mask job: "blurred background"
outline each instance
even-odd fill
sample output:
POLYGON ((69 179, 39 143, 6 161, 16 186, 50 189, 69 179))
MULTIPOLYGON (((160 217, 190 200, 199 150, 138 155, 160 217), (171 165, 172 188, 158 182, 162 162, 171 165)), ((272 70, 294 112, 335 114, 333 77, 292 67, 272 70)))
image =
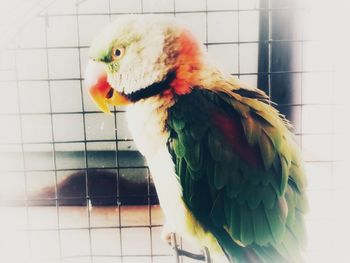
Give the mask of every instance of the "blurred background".
MULTIPOLYGON (((161 241, 160 235, 163 218, 149 171, 144 159, 137 151, 127 127, 123 108, 116 108, 111 116, 99 113, 84 90, 84 70, 89 46, 94 36, 113 19, 133 13, 169 16, 178 18, 196 34, 218 65, 241 80, 264 90, 292 122, 305 159, 309 185, 310 212, 307 218, 309 240, 305 262, 350 262, 347 245, 350 234, 349 220, 350 160, 350 125, 349 48, 350 4, 344 0, 328 1, 252 0, 52 0, 0 0, 0 228, 0 262, 13 263, 58 262, 62 263, 161 262, 176 262, 169 247, 161 241)), ((180 240, 181 246, 194 252, 199 251, 180 240)), ((182 257, 179 262, 198 262, 182 257)))

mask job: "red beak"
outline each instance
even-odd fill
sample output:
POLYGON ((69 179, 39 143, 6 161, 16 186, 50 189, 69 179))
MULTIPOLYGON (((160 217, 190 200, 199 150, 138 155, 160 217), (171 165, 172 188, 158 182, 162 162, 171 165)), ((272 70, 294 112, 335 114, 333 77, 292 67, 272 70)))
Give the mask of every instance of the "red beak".
POLYGON ((107 80, 107 74, 104 65, 101 63, 90 60, 87 66, 86 70, 85 79, 85 83, 91 97, 99 109, 106 113, 111 112, 108 105, 121 106, 126 105, 130 103, 126 96, 114 90, 110 85, 107 80))

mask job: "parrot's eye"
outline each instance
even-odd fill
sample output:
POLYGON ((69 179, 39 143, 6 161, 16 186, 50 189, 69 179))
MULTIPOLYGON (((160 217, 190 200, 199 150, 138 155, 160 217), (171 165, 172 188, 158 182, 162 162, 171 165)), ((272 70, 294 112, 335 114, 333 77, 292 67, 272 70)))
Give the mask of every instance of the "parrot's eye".
POLYGON ((113 48, 113 54, 112 52, 113 59, 118 60, 123 57, 125 49, 123 47, 119 47, 117 48, 113 48))

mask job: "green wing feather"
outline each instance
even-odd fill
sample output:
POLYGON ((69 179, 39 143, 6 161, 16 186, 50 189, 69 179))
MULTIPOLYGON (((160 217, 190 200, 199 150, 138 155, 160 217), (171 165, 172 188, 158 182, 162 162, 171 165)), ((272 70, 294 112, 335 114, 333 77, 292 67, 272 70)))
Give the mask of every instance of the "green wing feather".
POLYGON ((227 93, 194 88, 190 94, 178 97, 176 104, 169 109, 168 128, 170 132, 169 149, 175 163, 176 171, 182 187, 184 201, 197 220, 208 230, 212 232, 230 260, 234 259, 238 262, 249 262, 249 253, 261 262, 300 262, 305 235, 303 215, 306 211, 305 178, 299 152, 288 128, 289 124, 279 114, 261 95, 254 99, 254 92, 248 97, 227 93), (223 133, 212 120, 212 113, 215 111, 228 116, 237 116, 249 147, 257 147, 261 164, 253 167, 228 143, 223 133))

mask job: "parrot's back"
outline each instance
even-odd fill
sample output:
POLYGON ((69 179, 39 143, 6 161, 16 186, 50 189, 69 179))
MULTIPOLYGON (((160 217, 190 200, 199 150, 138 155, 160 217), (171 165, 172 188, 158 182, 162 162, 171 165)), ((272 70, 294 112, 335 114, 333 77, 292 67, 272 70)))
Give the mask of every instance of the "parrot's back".
POLYGON ((194 88, 191 93, 177 98, 175 105, 168 110, 167 126, 170 132, 168 147, 176 167, 177 178, 180 183, 185 204, 204 229, 212 233, 231 262, 302 262, 302 253, 305 240, 305 233, 303 216, 306 211, 305 178, 299 151, 286 122, 273 107, 267 103, 267 99, 262 93, 242 89, 230 92, 216 91, 194 88))

